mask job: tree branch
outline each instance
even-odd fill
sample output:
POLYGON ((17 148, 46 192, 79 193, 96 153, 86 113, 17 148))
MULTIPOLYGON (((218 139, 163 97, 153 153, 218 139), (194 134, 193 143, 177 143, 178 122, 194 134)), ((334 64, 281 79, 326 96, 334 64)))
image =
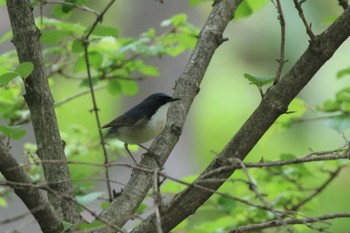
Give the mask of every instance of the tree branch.
POLYGON ((30 177, 28 177, 22 168, 19 168, 19 165, 15 159, 10 153, 8 148, 3 141, 3 138, 0 138, 0 156, 1 160, 0 165, 0 170, 6 180, 13 182, 20 183, 28 184, 28 186, 18 188, 14 187, 14 190, 17 195, 23 202, 31 212, 38 223, 43 232, 48 233, 55 233, 63 231, 63 226, 61 224, 61 220, 54 209, 48 201, 46 197, 38 189, 31 186, 32 185, 30 177))
MULTIPOLYGON (((84 49, 84 55, 86 67, 88 81, 92 100, 93 106, 93 112, 95 113, 95 117, 97 125, 101 144, 104 156, 105 164, 109 164, 109 161, 103 135, 101 128, 100 118, 99 117, 97 103, 95 96, 94 88, 93 85, 91 72, 89 59, 89 55, 88 51, 89 45, 90 42, 88 41, 91 34, 94 30, 99 22, 102 22, 103 16, 112 5, 115 1, 116 0, 110 0, 101 13, 98 15, 90 29, 82 38, 82 42, 84 49)), ((112 192, 110 182, 107 180, 110 180, 108 167, 105 167, 105 172, 106 184, 110 203, 112 200, 112 192)))
POLYGON ((278 14, 278 19, 280 23, 281 32, 281 36, 280 53, 279 59, 277 59, 277 61, 279 64, 276 74, 274 82, 275 85, 280 79, 284 65, 287 61, 285 59, 285 39, 286 29, 286 25, 282 8, 280 1, 281 0, 276 0, 276 7, 278 14))
MULTIPOLYGON (((57 121, 54 109, 54 103, 48 83, 41 51, 40 38, 40 31, 36 28, 32 11, 33 9, 29 0, 6 0, 10 20, 13 33, 13 39, 12 41, 16 48, 18 56, 20 62, 32 62, 34 65, 34 69, 31 75, 25 81, 25 87, 26 93, 24 96, 30 111, 37 145, 37 153, 41 160, 59 160, 66 161, 63 147, 61 143, 57 121)), ((50 188, 57 191, 68 195, 72 195, 72 187, 70 181, 70 175, 68 167, 66 163, 52 165, 44 163, 43 168, 46 180, 51 183, 50 188), (60 180, 64 180, 67 182, 59 183, 54 183, 60 180)), ((75 203, 63 199, 57 196, 49 194, 49 201, 65 220, 73 222, 78 218, 75 203)))
MULTIPOLYGON (((221 173, 208 177, 207 174, 216 169, 230 164, 230 158, 235 157, 243 160, 264 134, 279 116, 287 111, 289 104, 295 97, 312 78, 315 74, 334 53, 339 47, 350 35, 350 9, 348 8, 329 28, 311 42, 308 48, 291 69, 278 83, 270 88, 255 111, 235 135, 207 168, 193 184, 199 183, 212 189, 217 189, 222 185, 224 181, 216 183, 204 182, 210 177, 218 179, 227 179, 236 169, 226 170, 221 173)), ((199 189, 194 186, 190 186, 177 195, 161 209, 162 223, 163 231, 168 231, 182 221, 183 219, 192 214, 206 201, 211 197, 212 193, 199 189)), ((155 218, 154 213, 140 224, 133 232, 154 232, 155 218)), ((193 92, 187 87, 181 86, 181 90, 186 90, 188 95, 193 92)), ((190 60, 190 63, 199 65, 196 61, 190 60)), ((198 67, 191 67, 195 73, 198 67)), ((216 4, 222 4, 226 1, 222 1, 216 4)), ((179 86, 176 86, 176 94, 178 90, 179 86)), ((180 122, 183 115, 181 113, 180 122)))
POLYGON ((342 218, 350 218, 350 213, 331 213, 333 214, 329 214, 317 217, 300 219, 279 220, 273 220, 271 221, 243 226, 227 232, 230 233, 235 233, 252 232, 257 232, 264 229, 276 227, 286 225, 292 225, 301 224, 306 225, 304 224, 310 223, 321 222, 329 219, 342 218))

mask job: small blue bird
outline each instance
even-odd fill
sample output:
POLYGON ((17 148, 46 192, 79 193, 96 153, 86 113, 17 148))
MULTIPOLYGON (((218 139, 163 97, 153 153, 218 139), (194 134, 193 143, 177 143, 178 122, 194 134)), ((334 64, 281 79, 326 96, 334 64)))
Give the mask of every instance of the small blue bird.
POLYGON ((164 130, 167 116, 167 112, 171 102, 181 100, 178 98, 174 98, 163 93, 156 93, 149 96, 140 103, 132 108, 109 123, 101 127, 104 128, 110 128, 105 137, 108 138, 116 138, 123 142, 125 148, 135 163, 137 163, 128 148, 128 144, 137 144, 144 149, 149 150, 140 144, 151 140, 160 134, 164 130))

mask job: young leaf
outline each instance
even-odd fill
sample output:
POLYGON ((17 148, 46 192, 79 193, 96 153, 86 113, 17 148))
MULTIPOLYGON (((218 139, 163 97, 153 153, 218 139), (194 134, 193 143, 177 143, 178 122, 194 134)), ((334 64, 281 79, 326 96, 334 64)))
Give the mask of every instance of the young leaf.
POLYGON ((139 89, 139 87, 136 81, 130 80, 121 80, 120 83, 122 92, 126 95, 134 95, 138 93, 139 89))
POLYGON ((26 130, 22 129, 22 126, 16 126, 0 125, 0 132, 1 132, 7 136, 13 139, 18 140, 22 139, 25 135, 26 134, 26 130))
POLYGON ((72 44, 72 47, 71 48, 73 53, 79 53, 84 51, 84 48, 81 41, 79 40, 74 40, 72 44))
POLYGON ((0 44, 12 38, 12 31, 9 31, 5 33, 0 39, 0 44))
POLYGON ((1 197, 0 198, 0 207, 7 207, 8 205, 5 199, 1 197))
POLYGON ((193 7, 205 2, 212 2, 209 0, 190 0, 189 3, 190 6, 193 7))
POLYGON ((79 224, 79 230, 82 231, 95 228, 105 225, 104 224, 102 221, 94 221, 90 223, 83 223, 79 224))
POLYGON ((19 76, 19 74, 15 72, 11 71, 0 75, 0 84, 3 86, 7 86, 9 82, 18 76, 19 76))
POLYGON ((82 195, 76 196, 76 198, 78 202, 79 203, 84 205, 90 203, 94 201, 99 197, 105 194, 104 192, 91 192, 93 193, 89 193, 85 195, 82 195))
POLYGON ((337 102, 332 100, 326 100, 323 104, 322 106, 318 106, 317 109, 321 111, 328 112, 333 112, 338 111, 340 107, 340 103, 337 102))
POLYGON ((62 224, 64 228, 62 229, 65 231, 71 228, 73 225, 72 223, 65 221, 63 221, 62 224))
POLYGON ((268 0, 245 0, 240 4, 235 13, 235 20, 245 17, 249 16, 263 7, 270 1, 268 0))
POLYGON ((342 78, 347 75, 350 75, 350 68, 346 68, 344 69, 343 69, 337 72, 336 76, 338 79, 342 78))
POLYGON ((48 30, 42 32, 42 43, 45 45, 53 45, 61 43, 64 39, 64 38, 73 34, 73 32, 72 31, 62 30, 48 30))
POLYGON ((237 202, 231 199, 229 199, 225 197, 220 196, 218 199, 217 204, 218 204, 218 208, 221 210, 226 211, 224 212, 229 212, 235 208, 237 206, 237 202))
POLYGON ((120 94, 121 92, 121 85, 119 81, 114 79, 115 80, 108 80, 107 85, 107 89, 111 95, 116 96, 120 94))
MULTIPOLYGON (((102 36, 111 36, 117 38, 118 36, 118 30, 116 28, 107 26, 99 25, 97 26, 96 26, 92 33, 93 35, 102 36)), ((90 27, 86 29, 88 31, 92 28, 90 27)))
POLYGON ((326 120, 325 123, 328 126, 332 128, 333 128, 339 132, 343 132, 344 131, 350 127, 350 116, 344 115, 337 115, 339 116, 332 117, 326 120))
POLYGON ((18 66, 17 67, 15 70, 15 72, 17 72, 22 78, 26 78, 29 77, 29 76, 32 72, 34 68, 34 67, 33 63, 29 62, 24 62, 22 63, 18 66))
POLYGON ((274 77, 262 76, 258 77, 260 76, 256 76, 246 73, 245 72, 244 77, 250 81, 250 84, 257 85, 255 86, 261 87, 270 83, 274 80, 274 77))

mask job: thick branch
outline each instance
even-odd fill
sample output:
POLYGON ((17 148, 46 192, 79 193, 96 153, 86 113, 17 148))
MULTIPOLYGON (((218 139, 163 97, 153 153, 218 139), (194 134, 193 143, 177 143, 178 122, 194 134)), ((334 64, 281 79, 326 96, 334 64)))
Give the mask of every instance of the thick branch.
POLYGON ((17 194, 27 207, 30 210, 40 226, 43 232, 48 233, 54 233, 63 231, 63 226, 61 224, 60 218, 58 217, 56 212, 50 204, 44 194, 36 188, 31 186, 31 181, 24 171, 19 165, 13 156, 10 155, 9 149, 4 143, 2 137, 0 140, 0 170, 6 180, 18 183, 28 184, 28 186, 14 188, 15 193, 17 194))
MULTIPOLYGON (((222 184, 236 169, 226 170, 221 173, 215 173, 215 176, 207 176, 208 173, 223 166, 227 166, 231 164, 232 157, 236 157, 243 160, 264 134, 279 116, 287 111, 289 104, 295 97, 312 78, 315 74, 334 53, 339 47, 350 35, 350 9, 347 9, 327 30, 313 40, 307 49, 288 73, 275 86, 271 87, 262 100, 259 106, 226 146, 195 182, 212 189, 218 189, 222 184), (222 182, 215 183, 205 182, 210 178, 223 179, 222 182)), ((182 221, 183 219, 192 214, 206 201, 211 197, 212 193, 195 187, 196 186, 189 186, 163 207, 161 213, 162 219, 161 219, 163 230, 168 231, 182 221)), ((155 215, 153 214, 139 225, 133 232, 154 232, 155 215)), ((197 67, 192 67, 195 72, 197 67)))
MULTIPOLYGON (((30 111, 37 145, 37 152, 41 160, 66 160, 63 147, 61 143, 57 121, 54 109, 54 103, 48 83, 41 51, 40 38, 40 31, 36 28, 32 11, 33 9, 29 0, 6 0, 7 7, 13 32, 13 42, 16 47, 18 57, 20 62, 32 62, 34 65, 34 69, 31 75, 25 80, 25 87, 26 93, 24 96, 30 111)), ((65 193, 72 196, 72 190, 69 171, 67 164, 62 163, 60 164, 44 164, 43 166, 45 177, 51 188, 60 193, 65 193), (63 180, 67 182, 57 182, 63 180)), ((65 220, 73 222, 76 217, 76 207, 74 203, 63 199, 61 197, 49 194, 49 200, 54 207, 61 215, 65 220)))
MULTIPOLYGON (((161 136, 155 139, 149 150, 157 157, 158 163, 150 156, 144 156, 141 163, 153 168, 158 167, 158 164, 163 165, 177 142, 181 133, 185 120, 191 105, 195 97, 199 91, 199 87, 212 57, 215 51, 224 41, 222 34, 228 23, 232 20, 234 12, 242 0, 222 0, 214 4, 212 11, 199 36, 197 44, 181 77, 177 80, 174 95, 181 97, 181 101, 177 103, 169 110, 167 126, 165 130, 161 136)), ((150 188, 152 184, 152 174, 144 172, 140 170, 133 170, 132 176, 120 196, 113 201, 109 209, 102 213, 103 219, 108 219, 117 225, 122 226, 133 216, 135 210, 142 201, 150 188)), ((186 215, 179 214, 174 220, 174 223, 183 220, 186 215)), ((162 227, 165 233, 175 225, 167 224, 167 228, 162 227)), ((154 229, 149 232, 155 232, 154 229)))

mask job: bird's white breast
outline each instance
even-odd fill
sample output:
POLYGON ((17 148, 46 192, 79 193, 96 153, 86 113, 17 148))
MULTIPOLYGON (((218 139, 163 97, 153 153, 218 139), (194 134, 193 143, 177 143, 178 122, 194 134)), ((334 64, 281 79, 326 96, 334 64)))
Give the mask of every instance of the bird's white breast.
POLYGON ((167 103, 159 108, 155 114, 147 121, 143 124, 141 124, 137 126, 125 128, 120 128, 118 137, 121 141, 132 144, 140 144, 151 140, 157 136, 164 130, 166 121, 167 113, 170 103, 167 103))

